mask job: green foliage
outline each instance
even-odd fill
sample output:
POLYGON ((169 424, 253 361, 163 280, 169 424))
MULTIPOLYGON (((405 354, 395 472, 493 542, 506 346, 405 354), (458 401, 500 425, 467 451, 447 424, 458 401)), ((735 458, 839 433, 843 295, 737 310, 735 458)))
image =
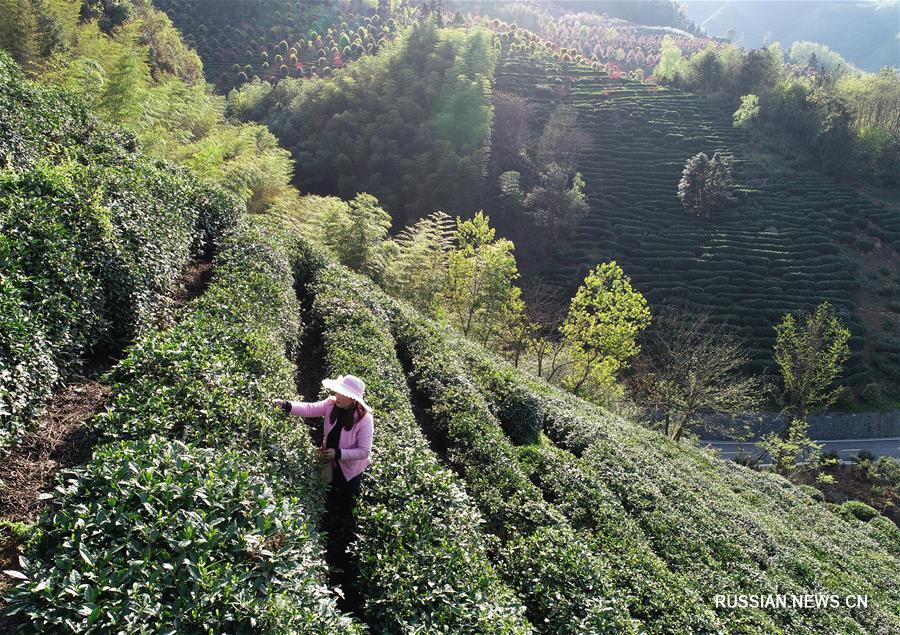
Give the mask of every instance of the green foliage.
POLYGON ((438 29, 432 21, 411 26, 373 56, 366 56, 335 72, 333 79, 281 80, 274 89, 252 84, 229 96, 233 114, 267 124, 302 167, 297 176, 297 185, 307 191, 351 198, 359 192, 371 192, 393 215, 397 226, 437 209, 461 214, 475 207, 482 187, 487 156, 486 142, 492 112, 489 87, 495 60, 488 35, 481 30, 438 29))
POLYGON ((379 204, 376 198, 366 193, 360 193, 348 203, 336 197, 308 197, 302 204, 300 212, 301 220, 308 236, 314 236, 333 253, 340 263, 380 280, 394 257, 395 247, 388 237, 391 220, 390 216, 379 204))
POLYGON ((843 515, 848 518, 855 518, 863 522, 867 522, 879 515, 877 510, 866 504, 860 501, 851 500, 845 502, 840 506, 840 510, 843 515))
POLYGON ((849 356, 850 330, 843 325, 828 302, 822 302, 813 314, 802 316, 799 321, 791 314, 786 314, 775 328, 777 339, 774 351, 775 361, 781 373, 783 384, 781 400, 784 407, 793 417, 804 419, 809 413, 828 408, 838 400, 844 388, 832 386, 841 373, 843 364, 849 356))
POLYGON ((326 570, 315 525, 322 510, 320 476, 308 436, 268 406, 272 394, 291 394, 295 374, 284 353, 296 349, 298 306, 283 225, 269 221, 238 226, 224 241, 215 261, 215 279, 205 294, 191 304, 179 324, 163 332, 153 331, 140 338, 108 376, 116 396, 109 408, 90 423, 109 444, 96 451, 94 461, 55 491, 53 501, 39 522, 47 538, 30 552, 24 573, 29 579, 12 592, 10 609, 30 616, 34 628, 67 620, 69 630, 94 632, 98 624, 133 624, 135 628, 283 632, 360 632, 360 627, 336 612, 333 594, 325 586, 326 570), (138 596, 119 591, 140 589, 138 596))
MULTIPOLYGON (((263 213, 271 207, 289 205, 294 202, 295 192, 290 184, 293 173, 293 162, 290 157, 290 153, 279 146, 276 138, 263 126, 251 124, 233 125, 221 125, 221 111, 211 108, 209 129, 192 136, 183 146, 160 149, 176 161, 190 167, 198 175, 231 192, 247 203, 249 213, 263 213)), ((174 125, 178 122, 177 118, 164 120, 171 132, 175 133, 174 125)), ((163 121, 163 117, 154 115, 155 121, 163 121)), ((176 106, 176 102, 168 102, 167 107, 176 106)), ((171 82, 184 88, 181 82, 171 82)), ((206 122, 197 122, 205 127, 206 122)), ((191 103, 190 97, 186 105, 191 103)))
POLYGON ((509 373, 493 372, 478 376, 478 384, 492 411, 502 426, 506 434, 515 445, 525 445, 537 443, 542 429, 542 416, 540 405, 534 397, 520 386, 509 373))
POLYGON ((224 120, 225 99, 212 93, 211 87, 203 81, 203 69, 197 54, 185 45, 167 16, 147 5, 133 6, 132 19, 125 25, 105 33, 93 19, 80 25, 72 24, 65 29, 64 38, 70 45, 65 52, 49 53, 42 58, 39 76, 43 81, 63 87, 77 95, 103 119, 128 129, 138 137, 148 154, 190 166, 201 177, 218 184, 246 201, 251 212, 260 212, 276 202, 291 198, 290 184, 293 168, 289 153, 278 147, 277 142, 264 126, 231 124, 224 120))
POLYGON ((838 53, 826 45, 814 42, 800 40, 793 42, 786 55, 786 59, 790 62, 804 66, 832 71, 836 70, 845 71, 860 71, 856 67, 849 63, 838 53))
POLYGON ((528 193, 524 200, 524 206, 539 227, 547 230, 548 240, 555 241, 568 236, 574 229, 576 225, 587 213, 589 208, 583 191, 584 181, 580 173, 576 173, 570 187, 568 171, 564 167, 551 162, 540 175, 540 183, 528 193))
POLYGON ((715 152, 711 159, 702 151, 689 159, 686 163, 677 190, 677 194, 687 212, 693 215, 709 217, 711 211, 715 211, 728 199, 733 182, 732 172, 733 154, 715 152))
POLYGON ((525 602, 530 622, 541 625, 542 632, 569 633, 573 623, 585 633, 631 632, 631 624, 620 593, 610 584, 609 575, 556 509, 546 503, 518 464, 517 453, 477 390, 464 373, 452 342, 445 339, 439 327, 419 318, 403 307, 390 310, 391 323, 400 356, 409 367, 408 375, 413 389, 427 405, 426 415, 433 442, 446 449, 447 461, 465 479, 467 488, 477 502, 487 522, 485 529, 500 540, 498 570, 525 602), (559 583, 560 569, 553 563, 560 555, 573 566, 565 570, 569 575, 566 584, 559 583), (586 597, 598 595, 605 599, 604 608, 586 606, 586 597))
POLYGON ((330 375, 352 373, 366 381, 366 395, 376 414, 373 463, 355 511, 357 519, 357 539, 350 547, 358 561, 359 576, 368 624, 378 630, 402 632, 416 630, 494 634, 532 633, 532 629, 522 616, 522 607, 487 559, 487 542, 479 529, 481 518, 467 492, 454 475, 439 462, 412 413, 411 400, 403 370, 397 358, 382 308, 375 303, 381 296, 369 281, 330 264, 310 246, 306 246, 301 280, 314 295, 312 316, 320 326, 324 345, 325 372, 330 375))
POLYGON ((0 119, 0 151, 5 151, 10 168, 0 171, 0 229, 0 281, 5 325, 2 341, 0 374, 4 376, 0 422, 3 448, 39 414, 44 400, 55 383, 76 371, 84 358, 96 350, 116 350, 164 315, 174 281, 190 259, 213 253, 222 234, 235 225, 240 206, 237 201, 213 187, 197 183, 192 173, 151 161, 134 151, 133 137, 103 127, 71 96, 26 82, 4 55, 0 55, 0 90, 11 107, 0 119))
POLYGON ((650 314, 645 297, 632 288, 630 280, 616 262, 599 264, 586 278, 572 299, 567 317, 560 330, 573 354, 575 364, 565 377, 565 383, 577 393, 591 384, 602 389, 611 385, 617 372, 626 366, 629 359, 640 351, 636 336, 650 324, 650 314))
POLYGON ((149 68, 139 57, 127 53, 122 55, 109 72, 107 81, 101 93, 99 106, 108 119, 133 130, 137 125, 137 120, 142 111, 146 90, 146 79, 149 74, 149 68))
POLYGON ((128 356, 109 373, 116 395, 113 409, 95 418, 94 425, 104 438, 143 438, 155 432, 212 446, 261 443, 261 436, 273 433, 273 420, 264 407, 270 395, 288 392, 291 382, 284 351, 295 347, 298 327, 296 301, 292 294, 290 266, 282 253, 263 236, 279 225, 260 225, 228 235, 222 254, 215 262, 216 277, 213 285, 198 299, 189 315, 169 330, 150 332, 132 347, 128 356))
POLYGON ((396 252, 388 262, 385 277, 385 287, 395 296, 405 299, 422 312, 435 314, 441 312, 441 296, 447 282, 448 272, 448 255, 452 248, 454 222, 450 217, 442 212, 436 212, 403 229, 395 238, 396 252))
POLYGON ((816 464, 822 445, 811 440, 808 435, 808 423, 802 419, 795 418, 788 425, 783 435, 773 432, 763 435, 757 440, 756 444, 771 456, 774 467, 779 473, 789 476, 802 469, 801 463, 808 462, 812 464, 816 464))
MULTIPOLYGON (((697 601, 712 611, 709 584, 723 584, 739 593, 776 593, 818 585, 838 593, 849 585, 862 585, 870 599, 869 609, 881 615, 849 615, 831 612, 745 610, 707 615, 725 631, 776 632, 780 630, 877 630, 888 622, 896 623, 893 554, 897 554, 896 534, 850 526, 780 476, 751 471, 730 461, 716 460, 697 448, 665 441, 657 432, 647 430, 542 382, 517 374, 539 400, 544 417, 544 432, 559 446, 579 455, 584 477, 563 477, 567 470, 559 468, 543 477, 537 469, 531 478, 555 489, 548 497, 583 523, 597 511, 601 520, 609 500, 622 505, 624 517, 610 517, 600 535, 612 540, 611 549, 620 556, 624 552, 615 530, 625 531, 631 521, 654 553, 676 577, 625 570, 618 586, 625 589, 627 580, 652 580, 652 598, 684 608, 697 601), (564 499, 590 487, 603 488, 594 498, 564 499), (871 554, 884 552, 884 560, 877 564, 871 554), (673 596, 663 592, 662 588, 675 589, 673 596), (679 589, 688 597, 675 599, 679 589)), ((684 611, 658 608, 671 620, 702 614, 697 608, 684 611)), ((686 632, 692 628, 681 623, 661 632, 686 632)), ((692 627, 699 630, 718 630, 709 623, 692 627)), ((636 605, 652 611, 653 602, 639 601, 636 605)), ((541 464, 554 468, 561 462, 550 459, 541 464)), ((650 617, 649 624, 660 623, 650 617)))
POLYGON ((733 116, 733 126, 737 128, 750 128, 758 118, 760 110, 759 99, 756 95, 749 94, 741 97, 741 105, 735 112, 733 116))
POLYGON ((868 475, 875 480, 882 481, 894 487, 900 487, 900 462, 897 458, 886 456, 879 456, 872 464, 868 471, 868 475))
POLYGON ((480 210, 472 220, 457 219, 456 246, 449 254, 447 286, 444 300, 449 320, 466 335, 484 343, 496 346, 508 340, 509 331, 522 322, 524 307, 520 289, 512 284, 520 277, 513 253, 514 245, 507 239, 495 239, 495 230, 489 226, 489 218, 480 210))
POLYGON ((498 189, 500 194, 501 200, 506 208, 516 211, 524 205, 525 199, 525 195, 521 187, 521 174, 516 171, 508 171, 501 174, 498 178, 498 189))
POLYGON ((80 17, 82 21, 87 22, 96 20, 102 31, 108 34, 129 21, 133 10, 132 3, 128 0, 82 0, 81 5, 80 17))
POLYGON ((688 83, 691 79, 693 70, 689 62, 683 59, 680 49, 671 38, 667 36, 663 40, 658 64, 654 69, 653 74, 662 80, 676 85, 688 83))
POLYGON ((109 325, 103 279, 108 260, 115 255, 116 247, 112 229, 110 211, 101 206, 95 194, 81 186, 88 172, 83 167, 53 168, 40 166, 34 170, 22 173, 5 170, 0 173, 0 231, 3 246, 0 270, 11 291, 16 288, 24 309, 33 313, 50 343, 49 353, 62 367, 75 367, 78 360, 97 344, 109 325))
POLYGON ((116 443, 97 450, 92 462, 55 490, 53 504, 41 522, 52 521, 37 552, 51 556, 46 561, 27 557, 23 571, 29 580, 10 593, 9 613, 27 615, 36 630, 63 624, 72 633, 119 629, 286 632, 360 632, 327 608, 335 602, 323 582, 326 568, 315 547, 306 511, 295 502, 278 496, 256 466, 261 462, 251 453, 202 449, 152 436, 146 441, 116 443))
POLYGON ((507 576, 513 580, 512 585, 519 590, 530 610, 529 617, 537 623, 544 622, 542 633, 588 633, 592 634, 635 633, 640 632, 610 597, 613 591, 609 579, 608 565, 576 545, 565 530, 553 527, 540 527, 532 534, 511 542, 503 553, 507 576))

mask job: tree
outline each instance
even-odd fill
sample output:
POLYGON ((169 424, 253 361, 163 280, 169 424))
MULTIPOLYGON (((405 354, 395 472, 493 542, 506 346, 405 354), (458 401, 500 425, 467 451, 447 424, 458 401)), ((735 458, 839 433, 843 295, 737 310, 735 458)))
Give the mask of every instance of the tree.
POLYGON ((713 93, 719 90, 722 86, 722 64, 717 51, 713 45, 691 56, 690 64, 693 70, 694 83, 701 92, 708 93, 713 93))
POLYGON ((563 235, 572 229, 577 222, 587 214, 589 208, 583 191, 584 183, 580 173, 576 173, 569 188, 568 170, 555 163, 550 163, 540 177, 540 184, 525 197, 524 204, 527 211, 540 227, 547 230, 549 241, 553 244, 563 235))
POLYGON ((491 153, 492 171, 494 175, 513 170, 519 170, 526 159, 524 155, 524 149, 528 127, 527 105, 525 99, 521 96, 506 92, 495 91, 493 95, 494 114, 492 123, 491 140, 491 153))
POLYGON ((781 401, 785 412, 795 419, 805 420, 810 413, 833 406, 845 389, 834 385, 850 352, 849 346, 850 332, 840 321, 828 301, 820 304, 812 315, 802 315, 799 320, 787 313, 776 327, 776 343, 774 349, 774 358, 782 377, 781 401))
POLYGON ((30 0, 0 0, 0 48, 6 49, 17 63, 27 69, 36 60, 39 48, 37 25, 37 20, 30 0))
POLYGON ((646 299, 632 288, 630 280, 615 262, 599 264, 587 277, 572 299, 567 317, 560 330, 573 357, 573 366, 564 379, 564 383, 578 395, 588 382, 596 389, 605 390, 612 386, 617 372, 627 365, 628 360, 641 350, 636 340, 639 333, 650 324, 651 319, 646 299))
POLYGON ((447 289, 445 295, 445 303, 448 317, 466 336, 470 336, 487 345, 497 346, 507 343, 511 332, 518 328, 524 317, 524 308, 520 289, 512 284, 520 277, 513 253, 514 244, 506 239, 495 239, 495 230, 489 226, 489 218, 480 210, 472 220, 457 219, 457 230, 454 236, 457 246, 449 253, 447 289))
POLYGON ((569 174, 574 170, 577 158, 583 150, 586 144, 584 131, 579 128, 577 121, 577 113, 572 106, 560 105, 553 111, 544 127, 536 149, 536 166, 538 171, 542 172, 551 164, 558 164, 569 174))
POLYGON ((749 94, 741 97, 741 105, 733 115, 733 127, 737 128, 748 129, 755 123, 759 116, 760 110, 758 95, 749 94))
POLYGON ((676 85, 682 85, 689 82, 692 72, 692 68, 689 62, 682 58, 681 50, 670 36, 666 35, 663 39, 659 61, 652 73, 665 82, 676 85))
POLYGON ((137 127, 138 120, 143 110, 143 101, 146 93, 149 71, 145 63, 129 50, 125 50, 121 56, 110 74, 108 82, 103 91, 100 104, 105 113, 110 119, 133 129, 137 127))
POLYGON ((343 250, 345 255, 344 264, 358 271, 365 273, 376 280, 380 278, 387 264, 388 237, 391 224, 391 215, 379 206, 378 200, 370 194, 361 193, 349 202, 349 230, 343 250))
POLYGON ((810 464, 816 464, 822 445, 815 442, 808 437, 808 423, 803 419, 792 419, 782 435, 772 432, 763 435, 756 441, 756 445, 764 451, 763 457, 766 453, 772 457, 773 465, 776 471, 785 476, 790 476, 798 472, 803 462, 810 464))
MULTIPOLYGON (((545 377, 544 371, 547 370, 546 380, 552 380, 564 363, 560 356, 563 352, 565 346, 564 339, 560 337, 560 329, 566 317, 566 299, 560 288, 535 279, 530 279, 523 286, 523 298, 525 302, 526 317, 533 327, 527 343, 528 349, 534 356, 536 365, 535 372, 539 377, 545 377)), ((513 360, 518 365, 518 356, 513 360)))
POLYGON ((788 313, 775 328, 777 337, 774 352, 775 361, 782 376, 783 384, 780 397, 784 413, 791 418, 780 433, 772 432, 762 436, 756 444, 764 451, 753 460, 753 464, 757 463, 767 454, 771 455, 776 471, 789 476, 799 471, 798 456, 813 464, 821 447, 809 438, 807 418, 810 413, 827 408, 835 403, 845 389, 834 384, 849 353, 850 331, 843 326, 828 302, 822 302, 812 315, 803 315, 799 321, 788 313))
POLYGON ((448 267, 448 256, 453 244, 453 220, 443 212, 438 211, 403 229, 394 240, 398 251, 388 264, 385 276, 385 285, 391 293, 405 299, 422 312, 437 313, 440 295, 447 283, 448 267))
POLYGON ((733 156, 729 154, 716 152, 711 159, 701 152, 688 160, 685 165, 681 181, 679 182, 677 195, 688 212, 698 216, 702 215, 708 218, 710 212, 727 200, 732 182, 732 168, 733 156))
POLYGON ((131 3, 124 0, 83 0, 80 11, 80 18, 82 22, 97 20, 100 29, 107 34, 111 34, 114 30, 128 21, 131 16, 131 3))
POLYGON ((749 361, 749 356, 737 336, 721 323, 714 323, 708 310, 694 312, 683 306, 674 306, 666 309, 656 317, 653 329, 648 329, 641 356, 635 363, 636 373, 632 384, 643 405, 656 415, 662 415, 663 432, 676 442, 686 432, 701 423, 698 414, 704 412, 731 414, 744 413, 756 408, 763 387, 760 378, 743 376, 740 369, 749 361))
POLYGON ((388 239, 388 232, 391 222, 390 215, 378 205, 377 198, 362 192, 348 203, 336 197, 306 197, 302 220, 304 228, 310 235, 318 237, 324 245, 330 249, 342 264, 380 280, 394 246, 388 239))

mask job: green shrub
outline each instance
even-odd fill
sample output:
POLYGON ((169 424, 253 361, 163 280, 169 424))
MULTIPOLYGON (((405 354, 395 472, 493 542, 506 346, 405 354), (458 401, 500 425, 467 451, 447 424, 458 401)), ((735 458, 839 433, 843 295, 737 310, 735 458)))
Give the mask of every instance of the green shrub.
POLYGON ((824 495, 819 489, 813 486, 809 485, 802 485, 798 485, 798 489, 802 491, 808 495, 815 500, 820 502, 825 500, 824 495))
POLYGON ((79 101, 63 92, 27 82, 5 53, 0 53, 0 156, 8 168, 0 170, 0 303, 4 307, 0 354, 0 452, 39 416, 44 401, 58 381, 69 378, 91 354, 118 350, 165 315, 174 283, 190 258, 214 253, 221 236, 235 226, 242 206, 219 189, 200 184, 190 172, 142 157, 130 135, 99 125, 79 101))
POLYGON ((50 345, 33 314, 24 307, 21 292, 13 286, 8 278, 0 273, 0 349, 0 456, 40 413, 58 379, 58 369, 52 358, 50 345))
POLYGON ((29 555, 28 581, 13 591, 12 602, 36 630, 66 619, 67 631, 87 630, 87 622, 155 624, 154 631, 271 632, 359 632, 359 627, 336 614, 332 596, 324 587, 326 567, 321 557, 322 545, 315 528, 323 507, 321 477, 308 434, 270 406, 270 397, 294 392, 294 371, 284 354, 297 345, 298 307, 282 224, 262 218, 229 233, 215 261, 215 275, 208 292, 188 305, 183 321, 165 332, 152 331, 139 339, 109 376, 115 395, 109 409, 90 423, 111 443, 96 450, 94 462, 74 480, 58 487, 53 509, 41 516, 40 527, 53 540, 29 555), (265 545, 266 539, 284 541, 286 553, 265 545), (83 600, 71 600, 72 584, 83 600), (185 534, 202 529, 199 540, 185 534), (242 518, 240 509, 259 512, 242 518))
POLYGON ((424 425, 430 427, 437 443, 446 445, 449 464, 462 476, 487 521, 485 529, 496 536, 502 546, 498 567, 501 574, 525 602, 529 620, 547 633, 568 633, 574 624, 580 624, 583 633, 628 632, 633 627, 620 589, 614 588, 608 568, 588 566, 597 557, 581 540, 558 510, 544 501, 540 491, 530 482, 517 461, 517 454, 483 399, 465 375, 451 343, 444 339, 442 329, 400 304, 385 301, 401 359, 409 365, 408 375, 414 389, 425 402, 428 420, 424 425), (528 546, 538 544, 547 527, 555 528, 554 540, 548 549, 580 563, 564 588, 554 588, 558 572, 542 549, 517 546, 523 539, 528 546), (611 610, 595 611, 585 609, 584 598, 598 593, 606 599, 605 606, 611 610))
MULTIPOLYGON (((709 630, 710 583, 755 593, 774 593, 824 584, 837 592, 849 585, 862 585, 871 598, 878 597, 873 613, 850 617, 835 613, 813 615, 795 611, 780 613, 752 610, 717 615, 727 631, 773 632, 781 629, 846 630, 860 627, 877 631, 880 623, 896 621, 889 608, 896 601, 890 563, 872 561, 871 553, 896 553, 896 538, 875 531, 848 530, 847 525, 824 511, 823 504, 798 496, 793 486, 779 476, 759 474, 672 442, 526 375, 512 370, 515 383, 529 389, 540 402, 546 435, 581 457, 576 463, 564 462, 543 448, 527 448, 528 477, 577 529, 595 527, 592 549, 602 549, 603 538, 618 540, 608 558, 617 577, 615 584, 630 597, 629 610, 633 618, 644 618, 642 610, 651 612, 644 623, 659 627, 661 632, 688 632, 693 628, 681 620, 697 619, 695 630, 709 630), (659 596, 648 602, 645 579, 658 580, 659 596), (618 515, 608 500, 616 498, 626 514, 618 515), (654 559, 633 560, 641 552, 655 554, 654 559), (650 551, 640 548, 640 536, 645 537, 650 551), (621 535, 633 521, 636 531, 621 535), (834 571, 843 571, 841 581, 833 579, 834 571), (643 573, 661 565, 660 574, 643 573), (706 607, 691 607, 692 598, 706 607), (623 568, 617 562, 633 563, 623 568), (686 607, 680 614, 674 606, 686 607)), ((508 366, 472 352, 474 347, 456 347, 462 351, 478 384, 495 367, 508 366)))
POLYGON ((292 368, 284 353, 295 348, 299 329, 297 300, 293 290, 292 265, 278 236, 280 224, 260 220, 225 237, 222 250, 214 262, 214 276, 208 291, 192 303, 183 319, 171 329, 150 332, 130 347, 128 356, 106 375, 114 390, 113 407, 91 422, 102 439, 138 439, 156 433, 213 446, 258 444, 286 433, 291 427, 283 418, 274 415, 268 405, 271 395, 293 393, 292 368))
POLYGON ((278 497, 259 470, 265 461, 253 454, 198 448, 153 436, 145 441, 116 443, 99 449, 90 464, 74 472, 66 484, 57 486, 52 503, 41 519, 50 525, 33 555, 25 559, 24 572, 28 580, 10 593, 9 613, 27 615, 34 631, 64 626, 67 633, 146 630, 180 632, 361 632, 334 610, 334 598, 323 583, 326 571, 315 545, 305 510, 288 499, 278 497))
POLYGON ((40 161, 88 159, 106 164, 118 162, 136 150, 137 140, 130 133, 103 125, 94 117, 80 100, 62 90, 26 81, 20 69, 4 50, 0 50, 0 110, 0 164, 24 170, 40 161))
POLYGON ((487 545, 478 528, 482 520, 464 488, 449 470, 441 467, 413 416, 408 388, 386 325, 383 310, 371 300, 376 293, 370 281, 327 263, 320 250, 305 245, 297 261, 298 279, 314 298, 311 316, 321 330, 325 355, 325 371, 331 375, 351 373, 365 380, 367 401, 375 410, 375 434, 372 462, 356 509, 357 539, 349 546, 357 562, 368 625, 386 632, 413 632, 517 633, 533 632, 523 615, 525 609, 497 575, 487 558, 487 545))
POLYGON ((101 275, 115 255, 115 243, 109 210, 100 206, 91 193, 80 185, 86 175, 86 169, 77 166, 59 168, 40 166, 34 170, 19 172, 8 170, 0 171, 0 268, 5 278, 17 289, 23 306, 32 311, 37 322, 41 325, 49 344, 48 349, 58 366, 72 368, 82 356, 98 343, 109 322, 105 310, 105 294, 101 275))
POLYGON ((879 515, 877 510, 866 504, 860 501, 851 500, 844 502, 841 506, 841 513, 846 517, 854 517, 864 522, 866 522, 879 515))
POLYGON ((496 372, 479 376, 476 383, 480 388, 492 411, 498 419, 507 435, 515 445, 524 445, 536 443, 540 436, 542 422, 539 402, 529 393, 500 372, 496 372))

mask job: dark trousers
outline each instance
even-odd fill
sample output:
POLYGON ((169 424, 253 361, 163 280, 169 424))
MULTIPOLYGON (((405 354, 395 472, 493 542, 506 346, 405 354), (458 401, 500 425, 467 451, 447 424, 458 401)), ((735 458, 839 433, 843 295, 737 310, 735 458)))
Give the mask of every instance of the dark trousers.
POLYGON ((344 476, 341 470, 339 466, 333 470, 333 480, 328 486, 326 498, 327 517, 331 526, 327 528, 339 544, 346 545, 349 541, 352 533, 355 529, 353 514, 353 508, 361 487, 363 473, 359 474, 348 481, 344 476))

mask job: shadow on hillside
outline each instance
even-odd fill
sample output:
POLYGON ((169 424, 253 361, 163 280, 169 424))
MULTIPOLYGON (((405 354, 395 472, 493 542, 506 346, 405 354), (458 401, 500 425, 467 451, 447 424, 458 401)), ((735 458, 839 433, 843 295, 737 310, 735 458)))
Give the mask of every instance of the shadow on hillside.
POLYGON ((410 401, 415 420, 429 444, 430 449, 437 455, 442 465, 447 466, 459 473, 456 466, 451 465, 448 452, 448 443, 445 435, 440 432, 435 426, 431 412, 432 404, 429 398, 418 389, 411 378, 413 370, 410 357, 400 344, 396 343, 396 353, 403 369, 410 395, 410 401))

